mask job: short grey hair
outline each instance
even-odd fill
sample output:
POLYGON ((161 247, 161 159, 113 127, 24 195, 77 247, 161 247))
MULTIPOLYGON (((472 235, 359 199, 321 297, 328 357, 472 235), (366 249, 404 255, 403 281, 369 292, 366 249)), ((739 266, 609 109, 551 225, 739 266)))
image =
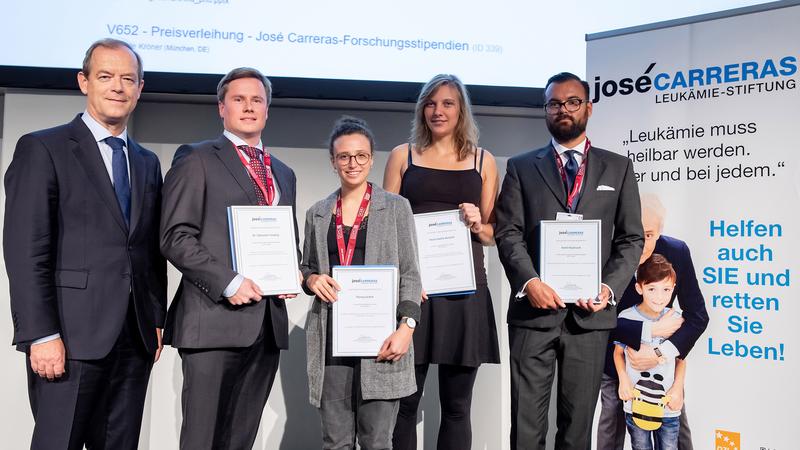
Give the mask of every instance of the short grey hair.
POLYGON ((142 60, 140 56, 130 44, 121 40, 110 38, 106 38, 93 42, 87 50, 82 65, 82 73, 87 77, 89 76, 91 68, 91 58, 95 49, 101 47, 112 49, 126 48, 132 52, 136 59, 138 71, 137 70, 138 81, 143 81, 143 69, 142 60))
POLYGON ((666 214, 666 210, 659 198, 655 193, 646 193, 640 195, 641 208, 643 215, 645 210, 649 211, 655 215, 659 222, 659 232, 663 231, 664 222, 666 214))
POLYGON ((267 106, 271 103, 272 94, 271 81, 258 70, 250 67, 240 67, 232 70, 223 77, 218 84, 217 89, 217 94, 218 102, 223 103, 230 83, 235 80, 245 78, 253 78, 259 80, 264 86, 266 93, 267 106))

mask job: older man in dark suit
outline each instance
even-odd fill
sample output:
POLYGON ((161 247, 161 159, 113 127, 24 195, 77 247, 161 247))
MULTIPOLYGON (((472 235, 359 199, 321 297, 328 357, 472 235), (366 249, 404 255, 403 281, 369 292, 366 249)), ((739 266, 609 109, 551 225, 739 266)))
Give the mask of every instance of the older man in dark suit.
POLYGON ((179 349, 182 360, 184 378, 182 396, 183 422, 180 439, 181 449, 243 449, 252 447, 264 408, 278 368, 280 349, 288 349, 288 320, 284 299, 290 296, 263 296, 259 285, 233 270, 226 207, 234 205, 295 205, 296 179, 292 170, 264 149, 260 136, 266 122, 271 92, 270 81, 254 68, 237 68, 223 77, 218 86, 218 106, 225 133, 217 139, 179 147, 165 181, 161 245, 163 253, 183 275, 179 289, 169 310, 165 342, 179 349))
POLYGON ((586 137, 585 128, 592 111, 588 85, 574 74, 560 73, 549 79, 545 91, 546 124, 553 138, 548 146, 510 158, 497 206, 497 247, 513 292, 508 313, 510 347, 512 404, 511 449, 545 449, 550 394, 558 363, 558 391, 556 449, 589 449, 593 415, 599 390, 608 335, 617 323, 613 297, 622 293, 640 257, 643 238, 638 191, 631 161, 623 156, 592 146, 586 137), (585 299, 567 306, 555 291, 539 278, 540 221, 557 219, 557 213, 574 213, 585 219, 599 219, 602 223, 601 242, 602 286, 597 299, 585 299))
POLYGON ((4 254, 9 278, 15 344, 29 355, 28 388, 35 424, 31 447, 35 449, 71 449, 94 448, 137 449, 149 373, 161 350, 161 334, 166 312, 166 264, 157 247, 162 178, 157 157, 129 138, 126 126, 144 85, 141 59, 127 43, 109 38, 94 43, 88 50, 77 82, 87 98, 86 111, 67 124, 21 137, 5 179, 6 203, 4 238, 4 254))

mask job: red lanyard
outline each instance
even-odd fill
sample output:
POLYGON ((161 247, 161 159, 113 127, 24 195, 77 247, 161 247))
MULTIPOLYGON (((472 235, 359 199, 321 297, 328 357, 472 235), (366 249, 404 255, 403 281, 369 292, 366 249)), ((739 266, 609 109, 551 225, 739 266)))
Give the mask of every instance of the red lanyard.
POLYGON ((342 204, 341 193, 337 197, 335 223, 336 227, 336 235, 340 264, 348 267, 352 261, 354 252, 356 245, 356 241, 360 226, 365 216, 372 194, 372 183, 367 183, 367 187, 358 210, 354 223, 350 232, 347 247, 345 247, 344 236, 342 213, 342 204))
MULTIPOLYGON (((589 150, 591 145, 590 141, 587 137, 585 144, 582 161, 572 187, 572 191, 568 193, 567 204, 568 209, 571 211, 573 210, 572 204, 580 191, 585 173, 589 150)), ((566 185, 567 176, 565 168, 558 151, 554 149, 556 153, 556 161, 563 181, 566 185)))
MULTIPOLYGON (((249 174, 261 191, 264 198, 267 202, 267 204, 271 206, 274 201, 275 191, 271 170, 271 157, 268 152, 264 151, 264 163, 266 175, 266 185, 265 187, 259 176, 256 174, 249 161, 245 160, 241 150, 235 146, 236 152, 249 174)), ((255 158, 258 157, 256 152, 255 158)))

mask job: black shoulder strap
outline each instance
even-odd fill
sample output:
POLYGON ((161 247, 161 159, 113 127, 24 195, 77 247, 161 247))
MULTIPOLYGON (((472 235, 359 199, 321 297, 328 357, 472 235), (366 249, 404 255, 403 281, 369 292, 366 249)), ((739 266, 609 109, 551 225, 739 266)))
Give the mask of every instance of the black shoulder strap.
POLYGON ((410 142, 408 145, 408 165, 409 167, 413 165, 412 156, 412 145, 410 142))

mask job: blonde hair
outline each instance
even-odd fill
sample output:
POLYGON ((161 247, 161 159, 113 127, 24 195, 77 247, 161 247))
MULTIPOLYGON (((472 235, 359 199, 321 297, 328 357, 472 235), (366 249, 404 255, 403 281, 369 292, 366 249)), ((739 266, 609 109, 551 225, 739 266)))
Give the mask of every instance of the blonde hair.
POLYGON ((459 97, 459 118, 454 133, 454 140, 456 145, 458 160, 463 160, 477 149, 479 132, 473 116, 469 96, 464 84, 457 76, 449 74, 439 74, 434 77, 423 86, 417 100, 410 139, 419 149, 423 150, 432 144, 432 133, 426 122, 424 114, 425 105, 441 86, 448 85, 454 88, 459 97))

